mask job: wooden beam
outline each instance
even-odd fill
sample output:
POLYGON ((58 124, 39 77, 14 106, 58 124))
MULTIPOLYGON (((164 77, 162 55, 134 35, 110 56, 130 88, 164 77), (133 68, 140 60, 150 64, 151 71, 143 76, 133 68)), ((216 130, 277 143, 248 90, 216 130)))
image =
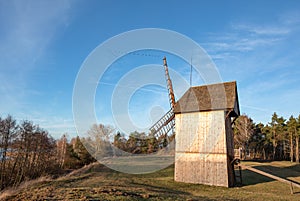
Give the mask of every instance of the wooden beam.
POLYGON ((273 175, 257 169, 249 166, 245 166, 240 164, 239 166, 243 168, 262 175, 273 179, 287 184, 290 185, 291 193, 291 194, 295 193, 293 191, 293 187, 295 186, 299 188, 300 188, 300 185, 299 184, 289 180, 273 175))
POLYGON ((225 118, 226 120, 228 118, 230 114, 233 110, 234 109, 232 109, 228 111, 225 118))

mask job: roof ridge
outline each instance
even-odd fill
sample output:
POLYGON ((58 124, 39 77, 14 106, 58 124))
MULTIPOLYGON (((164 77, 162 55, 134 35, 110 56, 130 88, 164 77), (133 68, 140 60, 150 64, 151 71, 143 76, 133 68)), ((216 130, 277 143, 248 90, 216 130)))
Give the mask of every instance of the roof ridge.
POLYGON ((190 87, 184 94, 177 102, 174 109, 174 113, 180 113, 191 112, 202 111, 225 110, 235 110, 236 115, 240 114, 238 106, 236 108, 236 103, 238 100, 236 81, 231 81, 229 82, 217 83, 208 85, 196 86, 190 87))
POLYGON ((235 84, 238 83, 234 80, 235 81, 231 81, 216 83, 207 84, 196 86, 191 86, 190 88, 204 87, 205 86, 218 85, 222 84, 235 83, 235 84))

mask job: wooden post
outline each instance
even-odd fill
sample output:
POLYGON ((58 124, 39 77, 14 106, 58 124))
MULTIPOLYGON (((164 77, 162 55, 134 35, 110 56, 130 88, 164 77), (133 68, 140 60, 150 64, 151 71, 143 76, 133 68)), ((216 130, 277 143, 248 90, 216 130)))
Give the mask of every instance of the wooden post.
POLYGON ((290 186, 291 194, 294 194, 293 187, 293 183, 291 181, 290 186))

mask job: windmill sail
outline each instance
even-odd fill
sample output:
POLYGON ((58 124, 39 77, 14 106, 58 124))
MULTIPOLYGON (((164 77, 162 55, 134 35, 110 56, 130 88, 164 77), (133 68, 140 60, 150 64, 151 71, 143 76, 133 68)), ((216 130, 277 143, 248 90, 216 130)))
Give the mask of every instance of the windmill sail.
POLYGON ((170 105, 171 109, 160 119, 150 128, 150 131, 152 135, 159 138, 160 136, 164 136, 166 137, 170 131, 171 132, 174 133, 175 121, 174 117, 175 117, 173 110, 176 104, 175 99, 172 82, 170 78, 169 73, 166 57, 164 57, 163 60, 164 67, 165 71, 165 75, 167 86, 169 98, 170 105))

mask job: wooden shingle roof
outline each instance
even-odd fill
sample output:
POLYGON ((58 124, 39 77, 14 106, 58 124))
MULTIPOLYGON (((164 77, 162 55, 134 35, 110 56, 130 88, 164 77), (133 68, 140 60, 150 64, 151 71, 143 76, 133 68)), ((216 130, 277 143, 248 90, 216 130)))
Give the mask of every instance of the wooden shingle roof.
POLYGON ((209 111, 218 110, 231 111, 231 116, 239 116, 240 113, 239 108, 237 89, 236 83, 235 81, 229 82, 207 85, 191 87, 185 93, 177 102, 174 109, 174 113, 198 112, 199 111, 209 111))

